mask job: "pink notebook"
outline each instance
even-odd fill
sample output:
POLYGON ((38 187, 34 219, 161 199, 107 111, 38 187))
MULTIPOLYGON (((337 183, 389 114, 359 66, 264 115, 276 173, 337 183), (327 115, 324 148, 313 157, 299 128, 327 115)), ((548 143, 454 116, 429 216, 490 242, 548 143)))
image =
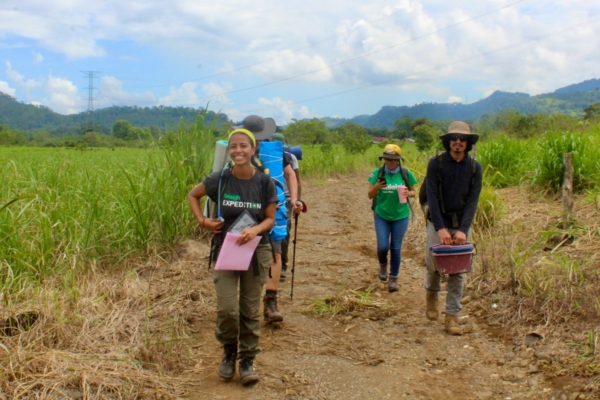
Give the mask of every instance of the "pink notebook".
POLYGON ((242 235, 238 233, 227 232, 215 266, 215 270, 221 270, 244 271, 248 270, 253 254, 261 239, 261 236, 257 236, 250 241, 242 245, 235 244, 236 242, 242 235))

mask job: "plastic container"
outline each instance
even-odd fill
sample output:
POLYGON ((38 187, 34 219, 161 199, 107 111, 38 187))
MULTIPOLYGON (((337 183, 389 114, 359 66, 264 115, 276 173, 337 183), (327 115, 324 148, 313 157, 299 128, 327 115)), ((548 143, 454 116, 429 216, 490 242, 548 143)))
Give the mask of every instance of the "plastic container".
POLYGON ((407 203, 407 198, 404 194, 404 189, 407 187, 403 185, 399 185, 397 188, 399 200, 399 202, 403 204, 406 203, 407 203))
POLYGON ((473 257, 475 253, 475 247, 471 242, 464 245, 443 245, 441 244, 435 245, 430 248, 431 254, 437 270, 440 274, 446 274, 450 275, 471 272, 473 257))

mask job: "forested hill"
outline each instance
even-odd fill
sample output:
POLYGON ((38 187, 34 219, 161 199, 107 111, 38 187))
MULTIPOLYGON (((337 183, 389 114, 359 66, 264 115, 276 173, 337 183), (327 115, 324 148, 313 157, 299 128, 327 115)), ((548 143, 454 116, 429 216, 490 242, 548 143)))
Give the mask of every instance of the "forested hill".
MULTIPOLYGON (((322 118, 331 129, 350 121, 369 128, 379 127, 392 128, 394 121, 406 114, 414 119, 423 117, 433 120, 445 120, 454 119, 474 121, 486 114, 494 114, 503 109, 514 109, 522 113, 541 113, 545 114, 560 113, 576 116, 582 115, 583 109, 596 102, 600 102, 600 79, 592 79, 561 88, 553 92, 534 96, 523 93, 512 93, 497 91, 488 97, 470 104, 423 103, 412 106, 384 106, 375 115, 360 115, 350 119, 334 118, 322 118)), ((75 130, 81 130, 89 118, 86 112, 67 116, 56 113, 46 107, 22 103, 10 96, 0 92, 0 124, 6 124, 12 128, 26 131, 45 130, 59 135, 71 133, 75 130)), ((179 124, 182 118, 189 123, 203 110, 187 107, 165 107, 115 106, 94 111, 94 121, 98 131, 109 132, 115 122, 120 119, 128 120, 135 127, 149 127, 153 126, 163 129, 171 129, 179 124)), ((207 122, 211 123, 217 115, 209 110, 207 122)), ((219 122, 229 123, 227 115, 219 114, 219 122)))
POLYGON ((514 109, 522 113, 539 113, 546 114, 559 113, 579 116, 583 114, 583 109, 596 102, 600 102, 600 79, 592 79, 559 89, 554 92, 532 96, 525 93, 512 93, 497 91, 488 97, 470 104, 451 103, 423 103, 412 106, 384 106, 375 115, 361 115, 350 119, 332 118, 323 118, 324 122, 331 128, 339 126, 350 121, 369 128, 378 127, 392 128, 394 121, 406 114, 414 119, 423 117, 433 120, 467 120, 474 121, 486 114, 494 114, 503 109, 514 109))
POLYGON ((600 90, 600 79, 590 79, 579 83, 570 85, 556 90, 554 93, 564 93, 583 92, 587 92, 596 90, 600 90))
MULTIPOLYGON (((59 114, 46 107, 22 103, 10 96, 0 92, 0 124, 5 124, 13 128, 28 131, 42 130, 53 131, 70 131, 79 128, 87 122, 89 116, 86 112, 70 115, 59 114)), ((160 106, 156 107, 120 106, 114 106, 107 108, 99 109, 94 111, 94 120, 95 124, 110 130, 115 122, 120 119, 129 120, 134 127, 149 127, 154 126, 164 129, 171 129, 179 125, 182 118, 188 122, 194 121, 202 108, 160 106)), ((216 113, 209 111, 207 116, 208 124, 216 117, 216 113)), ((220 122, 229 122, 227 116, 222 114, 218 117, 220 122)))

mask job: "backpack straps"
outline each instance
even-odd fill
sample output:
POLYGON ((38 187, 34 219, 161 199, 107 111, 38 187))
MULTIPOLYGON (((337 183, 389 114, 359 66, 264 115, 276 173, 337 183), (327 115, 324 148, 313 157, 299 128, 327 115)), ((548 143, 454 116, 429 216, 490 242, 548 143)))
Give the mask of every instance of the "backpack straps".
POLYGON ((446 214, 445 204, 443 200, 443 196, 441 196, 442 190, 442 185, 441 172, 443 165, 443 153, 436 155, 437 163, 437 167, 438 165, 437 171, 438 191, 439 201, 442 213, 446 214))
MULTIPOLYGON (((442 153, 436 156, 438 165, 437 172, 438 186, 438 190, 439 202, 442 213, 447 214, 442 194, 442 186, 441 171, 443 166, 443 162, 442 157, 444 153, 442 153)), ((476 162, 471 156, 467 154, 466 157, 468 157, 471 168, 471 177, 469 187, 469 191, 471 190, 475 182, 476 170, 476 162)), ((459 227, 458 226, 458 213, 451 213, 453 226, 455 228, 459 227)))
MULTIPOLYGON (((400 172, 404 183, 408 188, 408 169, 400 165, 400 172)), ((379 167, 378 176, 378 181, 385 180, 385 166, 379 167)), ((414 218, 415 214, 411 202, 407 197, 407 201, 411 214, 411 218, 415 219, 414 218)), ((374 212, 376 205, 377 193, 372 200, 372 204, 371 208, 374 212)))
MULTIPOLYGON (((401 166, 400 165, 401 169, 402 178, 407 188, 408 186, 408 170, 405 166, 401 166)), ((414 210, 410 201, 408 197, 406 199, 410 210, 411 212, 411 220, 414 220, 415 215, 414 210)))
MULTIPOLYGON (((385 181, 385 167, 383 166, 379 168, 377 180, 380 181, 382 180, 385 181)), ((376 193, 372 200, 371 210, 373 210, 374 211, 376 206, 378 193, 376 193)))

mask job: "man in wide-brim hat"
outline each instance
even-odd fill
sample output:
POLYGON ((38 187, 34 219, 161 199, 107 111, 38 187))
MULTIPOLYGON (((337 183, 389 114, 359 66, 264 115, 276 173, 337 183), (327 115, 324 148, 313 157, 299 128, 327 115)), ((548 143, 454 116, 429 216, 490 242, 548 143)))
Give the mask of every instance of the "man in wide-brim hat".
MULTIPOLYGON (((431 246, 441 243, 447 245, 464 245, 467 241, 475 214, 482 184, 482 169, 480 164, 468 155, 479 138, 477 134, 473 133, 469 124, 461 121, 451 122, 447 133, 439 136, 442 141, 446 152, 431 159, 428 164, 425 182, 428 208, 426 257, 427 272, 425 282, 427 305, 426 317, 437 322, 439 317, 438 302, 438 294, 441 289, 440 276, 437 272, 429 250, 431 246)), ((457 335, 461 334, 457 316, 462 307, 461 303, 464 283, 464 274, 453 274, 448 276, 448 291, 446 301, 445 329, 448 334, 457 335)))
MULTIPOLYGON (((476 144, 479 139, 479 135, 475 133, 471 132, 471 128, 469 124, 461 121, 456 121, 451 123, 447 132, 439 136, 442 141, 444 148, 448 151, 454 150, 451 147, 451 142, 468 143, 463 152, 468 153, 472 150, 473 145, 476 144)), ((457 150, 461 150, 462 146, 454 146, 457 150)))

